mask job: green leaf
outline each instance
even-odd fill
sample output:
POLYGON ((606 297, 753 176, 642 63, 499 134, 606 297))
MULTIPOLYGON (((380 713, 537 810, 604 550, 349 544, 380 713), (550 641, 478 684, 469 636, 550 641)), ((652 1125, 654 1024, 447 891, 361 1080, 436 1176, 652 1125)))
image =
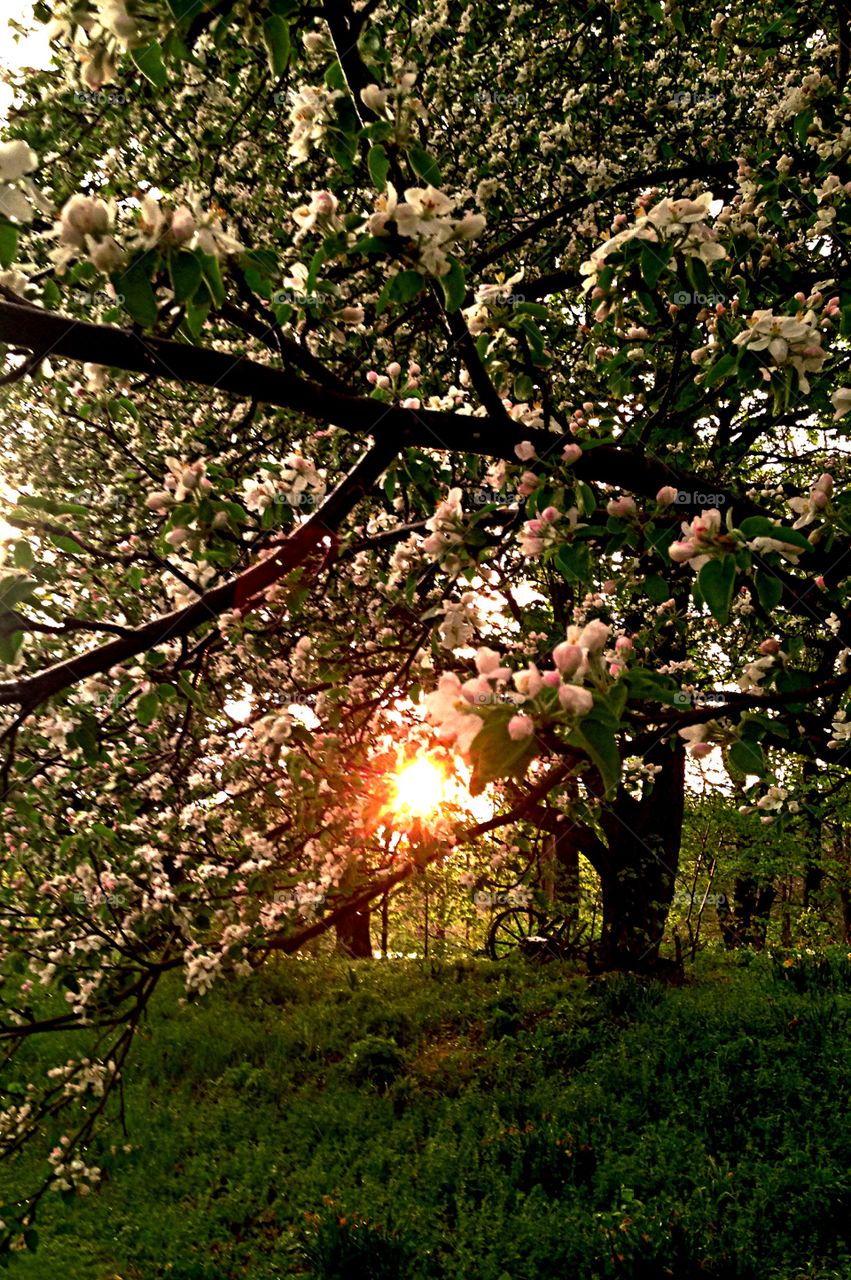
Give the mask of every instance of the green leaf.
POLYGON ((555 558, 555 562, 562 576, 569 582, 579 583, 587 580, 590 575, 591 567, 591 554, 588 546, 580 544, 566 544, 559 549, 555 558))
POLYGON ((217 307, 223 306, 225 299, 225 292, 218 261, 215 256, 199 252, 198 255, 204 280, 207 285, 212 299, 217 307))
POLYGON ((4 268, 10 267, 16 256, 18 245, 18 232, 15 227, 7 223, 1 223, 0 228, 0 264, 4 268))
POLYGON ((422 148, 417 146, 412 146, 407 151, 407 156, 416 175, 427 183, 435 187, 440 187, 442 181, 440 169, 432 156, 422 148))
POLYGON ((514 381, 514 397, 516 402, 528 402, 532 400, 534 393, 534 388, 532 380, 527 374, 519 374, 514 381))
POLYGON ((390 278, 388 293, 388 298, 404 303, 409 302, 421 292, 424 284, 424 277, 419 273, 412 270, 405 270, 390 278))
POLYGON ((203 277, 201 264, 196 256, 191 253, 184 252, 171 255, 169 262, 169 269, 176 301, 183 302, 193 297, 203 277))
POLYGON ((444 296, 447 313, 451 313, 459 309, 463 303, 466 292, 466 283, 464 271, 460 263, 450 255, 450 270, 445 276, 439 277, 444 296))
POLYGON ((499 777, 522 776, 537 750, 535 736, 514 740, 509 736, 507 726, 515 711, 507 707, 503 713, 489 716, 471 744, 470 755, 473 766, 470 788, 472 795, 480 794, 489 781, 499 777))
POLYGON ((781 581, 773 575, 762 571, 757 571, 755 578, 755 584, 760 603, 767 612, 773 611, 779 603, 783 593, 783 586, 781 581))
POLYGON ((71 538, 56 534, 50 533, 49 538, 53 545, 69 554, 79 555, 81 551, 79 544, 71 538))
POLYGON ((624 672, 623 679, 629 690, 629 697, 635 700, 647 700, 658 701, 668 705, 683 706, 689 702, 689 697, 681 692, 671 677, 639 667, 624 672))
POLYGON ((0 663, 4 663, 11 666, 15 661, 24 639, 24 632, 22 631, 7 632, 0 634, 0 663))
POLYGON ((615 734, 609 723, 605 723, 592 712, 582 719, 581 723, 572 730, 567 740, 569 744, 577 747, 586 753, 599 771, 607 792, 611 792, 617 786, 621 771, 621 761, 615 734))
POLYGON ((702 380, 702 386, 710 386, 731 375, 735 370, 737 363, 737 357, 731 353, 726 353, 707 370, 702 380))
POLYGON ((282 76, 287 67, 291 50, 290 32, 288 23, 277 14, 272 14, 263 21, 263 36, 271 71, 276 78, 282 76))
POLYGON ((746 774, 764 775, 766 768, 766 762, 762 749, 758 743, 752 742, 738 741, 731 746, 729 753, 729 759, 735 768, 746 774))
POLYGON ((168 82, 168 74, 162 56, 162 49, 159 42, 155 41, 144 48, 129 49, 129 53, 132 60, 148 81, 155 87, 159 89, 165 88, 168 82))
POLYGON ((704 564, 698 575, 698 583, 701 594, 713 617, 721 624, 725 624, 728 620, 736 574, 736 567, 734 557, 727 555, 720 559, 713 559, 704 564))
POLYGON ((660 604, 670 598, 671 593, 669 584, 661 575, 655 574, 650 574, 646 579, 643 585, 643 591, 651 601, 656 604, 660 604))
POLYGON ((15 567, 28 570, 33 567, 35 560, 34 554, 30 543, 24 539, 15 543, 12 557, 15 567))
POLYGON ((144 726, 148 726, 153 723, 157 716, 159 709, 159 697, 155 691, 150 691, 141 695, 136 703, 135 712, 137 721, 144 726))
POLYGON ((767 517, 755 516, 746 518, 739 527, 748 540, 758 537, 766 537, 799 547, 803 550, 810 550, 810 544, 806 536, 798 530, 775 525, 767 517))
POLYGON ((388 174, 390 165, 384 147, 378 143, 370 148, 367 157, 367 164, 371 179, 378 190, 383 192, 386 187, 388 174))
POLYGON ((196 304, 191 302, 187 303, 184 320, 184 326, 190 338, 198 340, 210 309, 210 301, 206 296, 203 301, 196 304))
POLYGON ((640 268, 642 276, 649 288, 655 288, 661 276, 666 269, 671 257, 670 249, 656 245, 645 241, 642 245, 640 261, 640 268))
POLYGON ((123 306, 133 320, 144 328, 152 328, 156 323, 158 312, 156 296, 151 281, 153 255, 146 253, 139 257, 122 273, 116 273, 110 278, 119 296, 123 297, 123 306))

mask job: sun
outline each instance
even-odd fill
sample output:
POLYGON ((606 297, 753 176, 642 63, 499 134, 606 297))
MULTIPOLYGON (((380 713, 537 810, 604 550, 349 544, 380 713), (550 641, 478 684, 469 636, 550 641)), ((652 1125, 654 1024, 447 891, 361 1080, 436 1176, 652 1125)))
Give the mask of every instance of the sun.
POLYGON ((397 812, 403 812, 414 817, 424 817, 438 810, 447 801, 447 779, 442 769, 433 761, 427 757, 421 757, 402 769, 394 780, 395 794, 390 807, 397 812))

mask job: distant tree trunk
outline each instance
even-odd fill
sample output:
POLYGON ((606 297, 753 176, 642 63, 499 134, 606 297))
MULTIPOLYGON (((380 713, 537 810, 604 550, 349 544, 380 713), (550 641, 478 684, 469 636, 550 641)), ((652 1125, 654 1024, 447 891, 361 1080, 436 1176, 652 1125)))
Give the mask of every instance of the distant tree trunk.
POLYGON ((740 877, 735 882, 732 911, 728 905, 724 911, 719 910, 719 921, 725 945, 728 949, 750 946, 760 950, 764 947, 771 910, 777 891, 771 882, 760 884, 756 877, 740 877))
POLYGON ((354 958, 373 958, 370 930, 370 909, 368 905, 359 910, 351 913, 336 925, 337 950, 354 958))

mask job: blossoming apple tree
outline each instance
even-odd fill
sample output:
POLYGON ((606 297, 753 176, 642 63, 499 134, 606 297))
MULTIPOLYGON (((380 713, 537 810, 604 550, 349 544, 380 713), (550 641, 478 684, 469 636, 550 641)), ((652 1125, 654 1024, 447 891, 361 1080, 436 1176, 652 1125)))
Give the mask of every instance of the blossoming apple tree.
POLYGON ((472 847, 495 863, 543 829, 564 857, 582 852, 600 878, 605 909, 598 964, 652 969, 676 882, 687 769, 711 755, 745 793, 754 824, 795 820, 794 761, 840 779, 849 744, 851 504, 845 415, 851 410, 851 113, 845 88, 850 40, 844 6, 617 0, 610 4, 335 3, 78 0, 35 5, 56 53, 50 71, 22 73, 0 151, 0 340, 4 343, 0 635, 2 1017, 9 1089, 0 1124, 4 1152, 56 1131, 44 1187, 1 1214, 8 1246, 46 1189, 85 1190, 99 1175, 92 1144, 146 1005, 163 973, 179 968, 191 994, 339 925, 426 865, 472 847), (428 820, 393 809, 392 778, 407 761, 426 754, 491 805, 484 819, 454 801, 428 820), (33 1080, 17 1067, 27 1037, 78 1028, 80 1051, 33 1080))

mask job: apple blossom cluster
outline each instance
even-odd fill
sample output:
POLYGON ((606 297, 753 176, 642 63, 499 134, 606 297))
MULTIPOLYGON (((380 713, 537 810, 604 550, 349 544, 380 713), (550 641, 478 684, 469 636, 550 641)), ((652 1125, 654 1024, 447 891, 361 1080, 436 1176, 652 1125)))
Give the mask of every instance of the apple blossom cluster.
POLYGON ((316 87, 304 84, 290 94, 290 121, 289 156, 298 164, 306 162, 314 149, 321 148, 327 132, 336 126, 336 113, 334 104, 346 95, 340 89, 333 90, 322 86, 316 87))
POLYGON ((261 468, 258 479, 246 480, 242 482, 244 504, 248 510, 261 515, 273 504, 283 502, 295 507, 310 507, 320 504, 326 492, 326 473, 324 469, 317 469, 314 462, 300 454, 292 453, 284 458, 282 464, 261 468))
POLYGON ((158 18, 152 18, 149 10, 135 0, 92 0, 88 3, 73 1, 56 7, 47 31, 50 40, 71 39, 73 50, 80 64, 82 82, 89 89, 96 90, 116 79, 118 61, 124 51, 146 43, 155 38, 160 24, 158 18))
POLYGON ((425 274, 443 277, 451 270, 448 251, 477 238, 485 228, 485 216, 466 211, 459 218, 452 215, 458 201, 430 185, 423 188, 412 187, 405 190, 404 200, 400 202, 396 188, 388 182, 386 194, 378 196, 376 210, 367 220, 364 229, 368 234, 378 237, 388 236, 390 226, 408 244, 415 268, 425 274))
POLYGON ((426 527, 431 533, 421 544, 422 550, 450 572, 456 572, 462 562, 456 550, 464 545, 465 533, 464 515, 461 500, 463 491, 459 488, 453 488, 439 504, 433 516, 426 521, 426 527))
POLYGON ((513 295, 514 286, 524 278, 525 268, 521 268, 507 278, 503 272, 498 275, 495 282, 479 286, 474 293, 474 304, 462 310, 462 314, 472 335, 477 337, 498 321, 513 295))
POLYGON ((716 746, 730 745, 739 740, 739 733, 718 720, 709 720, 705 722, 678 729, 678 736, 686 742, 689 755, 696 759, 705 758, 716 746))
POLYGON ((735 542, 724 529, 720 511, 715 507, 702 512, 700 516, 682 524, 682 532, 686 535, 683 539, 672 542, 668 549, 668 555, 676 563, 689 562, 693 569, 698 570, 709 560, 720 555, 726 554, 735 549, 735 542))
MULTIPOLYGON (((819 371, 827 358, 827 352, 821 347, 822 337, 817 316, 811 309, 796 316, 776 315, 770 310, 754 311, 748 322, 748 327, 733 339, 734 345, 743 346, 755 353, 765 352, 775 368, 791 367, 796 372, 799 389, 805 393, 811 389, 807 374, 819 371)), ((766 381, 771 379, 771 369, 765 366, 761 372, 766 381)))
POLYGON ((435 726, 440 740, 454 743, 461 755, 468 755, 472 744, 488 716, 488 709, 506 703, 515 705, 518 711, 508 719, 506 727, 509 738, 515 742, 532 737, 538 724, 572 724, 593 709, 593 692, 582 683, 587 679, 601 686, 607 677, 603 652, 612 629, 597 619, 580 628, 568 627, 567 638, 552 650, 553 667, 541 673, 534 662, 516 673, 503 665, 499 653, 487 647, 479 647, 475 659, 478 675, 463 682, 454 671, 440 674, 436 690, 424 696, 428 721, 435 726))
POLYGON ((375 393, 389 393, 381 398, 399 400, 402 408, 417 410, 421 407, 420 397, 405 395, 407 391, 419 389, 421 366, 414 361, 409 362, 406 373, 398 361, 390 361, 382 375, 372 368, 366 372, 366 381, 375 389, 375 393))
POLYGON ((570 540, 573 531, 578 527, 578 507, 572 507, 563 513, 553 506, 548 506, 540 515, 525 522, 519 535, 519 546, 522 554, 529 557, 538 557, 570 540))
POLYGON ((393 140, 399 146, 405 146, 415 139, 416 120, 427 120, 427 112, 421 99, 413 95, 412 91, 416 83, 418 70, 414 64, 407 63, 396 73, 393 86, 382 87, 374 83, 365 86, 360 93, 361 102, 378 118, 390 122, 393 126, 393 140))
POLYGON ((452 651, 466 646, 475 634, 475 624, 477 619, 476 606, 476 594, 472 592, 464 592, 458 601, 447 601, 444 606, 443 617, 438 627, 441 647, 452 651))
MULTIPOLYGON (((203 499, 209 497, 212 491, 212 484, 206 475, 206 463, 202 458, 190 464, 170 456, 166 461, 167 470, 163 489, 149 493, 145 503, 146 508, 161 517, 166 516, 171 510, 188 504, 199 508, 203 499)), ((177 549, 185 544, 200 545, 206 531, 198 527, 197 521, 175 525, 166 535, 165 540, 172 548, 177 549)), ((212 515, 211 529, 220 529, 227 525, 229 518, 227 511, 221 510, 212 515)))
POLYGON ((706 264, 726 258, 726 249, 719 242, 717 232, 706 222, 713 200, 712 193, 706 192, 695 199, 663 199, 647 211, 642 209, 631 226, 626 226, 627 218, 623 213, 615 218, 616 234, 592 253, 591 258, 581 265, 580 272, 586 279, 582 290, 592 290, 592 298, 600 301, 594 316, 597 321, 603 321, 609 314, 613 306, 607 298, 607 290, 598 286, 598 278, 613 256, 629 241, 638 240, 661 246, 668 262, 677 254, 684 258, 696 258, 706 264))
POLYGON ((0 217, 16 223, 27 224, 33 221, 36 211, 50 215, 53 207, 28 175, 38 167, 38 158, 30 146, 21 139, 0 143, 0 217))
POLYGON ((96 1165, 89 1166, 79 1157, 68 1159, 68 1154, 62 1144, 53 1148, 47 1157, 52 1171, 51 1189, 58 1192, 75 1190, 81 1195, 87 1195, 100 1183, 102 1172, 96 1165))
POLYGON ((742 815, 759 814, 763 825, 772 825, 776 820, 776 815, 785 809, 789 813, 795 814, 800 811, 799 801, 789 800, 789 792, 787 788, 774 785, 769 785, 759 799, 752 804, 741 805, 738 810, 742 815))
POLYGON ((195 249, 217 258, 241 253, 244 247, 224 227, 217 212, 204 212, 196 195, 189 193, 186 203, 174 205, 148 194, 141 198, 138 220, 125 231, 122 244, 114 236, 116 206, 99 198, 78 193, 70 197, 61 210, 51 235, 58 243, 50 256, 59 274, 77 258, 86 258, 101 274, 110 274, 120 269, 134 252, 156 248, 164 252, 195 249))
POLYGON ((781 555, 791 563, 796 564, 805 549, 778 536, 760 535, 747 538, 731 525, 725 529, 720 511, 715 507, 704 511, 690 522, 683 522, 681 527, 684 537, 671 543, 668 549, 668 556, 677 563, 688 563, 692 569, 698 570, 711 559, 718 558, 733 552, 743 545, 756 554, 776 553, 781 555))
POLYGON ((796 497, 789 499, 788 505, 798 516, 792 527, 797 530, 805 527, 818 519, 823 518, 823 514, 830 504, 834 488, 834 480, 832 475, 828 473, 823 473, 812 487, 808 497, 796 497))
POLYGON ((844 708, 835 713, 831 727, 831 737, 827 744, 830 749, 844 748, 851 739, 851 719, 848 708, 844 708))

